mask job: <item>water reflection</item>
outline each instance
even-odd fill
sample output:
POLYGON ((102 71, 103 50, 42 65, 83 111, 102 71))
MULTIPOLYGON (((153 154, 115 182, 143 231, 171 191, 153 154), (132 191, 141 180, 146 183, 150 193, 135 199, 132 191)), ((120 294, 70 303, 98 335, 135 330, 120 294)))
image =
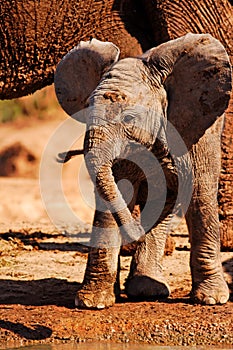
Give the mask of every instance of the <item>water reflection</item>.
POLYGON ((41 345, 29 346, 13 348, 4 348, 10 350, 218 350, 216 349, 226 350, 233 349, 232 345, 226 346, 227 345, 221 346, 216 346, 218 347, 212 346, 211 347, 205 346, 194 346, 196 347, 188 346, 158 346, 154 345, 136 344, 125 344, 103 343, 84 343, 80 344, 72 343, 67 344, 51 344, 41 345))

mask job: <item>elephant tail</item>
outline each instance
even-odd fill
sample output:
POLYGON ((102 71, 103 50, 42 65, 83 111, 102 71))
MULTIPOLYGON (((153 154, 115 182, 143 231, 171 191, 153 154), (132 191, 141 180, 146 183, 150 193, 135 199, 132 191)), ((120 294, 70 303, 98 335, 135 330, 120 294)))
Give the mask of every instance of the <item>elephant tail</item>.
POLYGON ((73 150, 65 152, 59 153, 58 154, 56 159, 58 163, 65 163, 67 162, 72 158, 77 155, 83 155, 84 153, 84 149, 80 149, 82 150, 73 150))

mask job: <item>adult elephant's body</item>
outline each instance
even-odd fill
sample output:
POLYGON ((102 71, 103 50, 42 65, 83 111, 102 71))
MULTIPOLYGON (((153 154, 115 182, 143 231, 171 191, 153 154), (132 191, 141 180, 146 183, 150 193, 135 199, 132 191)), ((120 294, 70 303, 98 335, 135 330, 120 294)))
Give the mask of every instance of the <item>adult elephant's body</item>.
POLYGON ((88 40, 92 37, 113 42, 121 49, 121 57, 135 56, 150 48, 168 40, 181 36, 188 32, 200 33, 207 32, 211 34, 222 42, 230 55, 233 44, 232 32, 228 29, 232 27, 232 8, 229 1, 224 0, 190 1, 164 1, 102 0, 98 1, 88 0, 83 1, 77 0, 64 0, 48 1, 26 0, 22 1, 12 0, 5 0, 0 3, 1 23, 0 31, 1 45, 1 54, 3 58, 0 71, 1 77, 1 99, 19 97, 30 93, 53 82, 53 72, 60 59, 81 40, 88 40))
MULTIPOLYGON (((208 32, 221 41, 231 58, 233 43, 233 37, 231 29, 233 25, 232 6, 229 0, 176 1, 118 0, 105 0, 99 1, 87 0, 83 1, 73 0, 40 1, 34 0, 19 1, 15 0, 5 0, 0 3, 1 23, 0 30, 1 52, 2 57, 0 71, 1 90, 0 99, 19 97, 33 92, 53 82, 53 74, 55 67, 63 55, 81 40, 88 40, 91 36, 101 40, 110 40, 120 47, 122 57, 137 55, 151 47, 184 34, 190 31, 195 33, 208 32)), ((233 248, 233 217, 232 188, 233 178, 231 130, 232 126, 231 117, 231 108, 226 115, 226 121, 223 136, 223 170, 220 180, 220 211, 222 222, 222 246, 233 248)))
POLYGON ((2 83, 0 99, 19 97, 33 92, 53 82, 54 69, 61 58, 81 40, 88 40, 93 37, 103 40, 109 40, 121 47, 123 57, 142 53, 142 47, 151 47, 151 43, 146 39, 146 35, 140 36, 144 31, 144 24, 133 1, 125 1, 105 0, 99 1, 87 0, 83 1, 73 0, 39 1, 35 0, 26 0, 22 1, 12 0, 1 1, 0 7, 1 19, 0 35, 1 41, 1 54, 4 58, 1 62, 0 79, 2 83), (136 39, 136 32, 139 36, 141 43, 136 39), (143 28, 140 34, 139 27, 143 28))

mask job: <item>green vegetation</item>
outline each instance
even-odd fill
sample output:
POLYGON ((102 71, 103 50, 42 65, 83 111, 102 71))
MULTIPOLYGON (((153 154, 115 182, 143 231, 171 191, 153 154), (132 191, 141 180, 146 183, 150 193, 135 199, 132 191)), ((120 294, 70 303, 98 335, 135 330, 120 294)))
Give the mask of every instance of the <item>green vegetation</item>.
POLYGON ((18 119, 32 117, 39 119, 45 119, 50 118, 57 117, 57 114, 61 112, 61 108, 60 108, 56 98, 53 86, 50 86, 36 92, 32 95, 16 99, 10 100, 4 100, 0 101, 0 123, 5 123, 14 121, 18 119))
POLYGON ((22 109, 22 108, 18 100, 17 99, 15 100, 9 100, 0 101, 0 122, 3 123, 13 121, 23 114, 22 109))

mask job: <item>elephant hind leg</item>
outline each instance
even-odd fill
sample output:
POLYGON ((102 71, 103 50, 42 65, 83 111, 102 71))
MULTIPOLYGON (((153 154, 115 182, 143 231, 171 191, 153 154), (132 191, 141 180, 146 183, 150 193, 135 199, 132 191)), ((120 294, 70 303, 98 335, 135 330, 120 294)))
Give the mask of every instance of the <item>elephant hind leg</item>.
POLYGON ((170 294, 170 288, 164 276, 161 262, 163 257, 168 234, 172 218, 176 209, 176 203, 177 195, 176 190, 174 191, 168 188, 166 200, 161 213, 161 201, 157 198, 151 201, 144 207, 142 202, 141 206, 142 210, 141 217, 141 221, 146 224, 151 221, 151 218, 159 216, 158 221, 153 224, 153 226, 145 236, 143 241, 138 244, 137 249, 132 259, 129 276, 125 284, 126 294, 131 298, 135 299, 154 300, 167 298, 170 294))
MULTIPOLYGON (((229 297, 229 292, 228 287, 224 279, 220 256, 219 224, 218 219, 218 213, 217 200, 212 199, 210 202, 214 203, 214 207, 210 207, 207 203, 203 202, 201 198, 196 198, 191 201, 189 209, 186 215, 186 219, 191 237, 191 254, 190 261, 192 277, 192 285, 191 298, 194 302, 208 305, 221 304, 226 303, 229 297), (203 219, 203 213, 208 216, 203 219)), ((206 196, 210 197, 210 190, 206 196)))
POLYGON ((220 133, 222 125, 221 119, 212 126, 193 148, 191 155, 193 163, 194 177, 194 186, 192 198, 186 215, 186 219, 189 231, 191 244, 191 254, 190 261, 192 277, 192 289, 191 296, 194 302, 211 305, 226 303, 229 297, 229 292, 228 287, 224 279, 220 255, 220 244, 219 223, 217 198, 218 180, 221 164, 220 133))
POLYGON ((126 283, 126 293, 128 297, 132 300, 139 301, 143 301, 145 300, 150 301, 159 300, 167 298, 170 294, 170 290, 169 286, 164 279, 160 281, 159 282, 159 278, 152 278, 147 276, 143 276, 137 275, 139 276, 134 276, 131 280, 129 279, 126 283))
POLYGON ((137 249, 132 259, 129 276, 126 281, 125 286, 126 293, 129 298, 136 300, 155 300, 167 298, 170 294, 170 288, 164 277, 161 262, 164 252, 167 236, 167 229, 171 219, 171 215, 166 217, 163 221, 149 231, 142 242, 138 244, 137 249))

